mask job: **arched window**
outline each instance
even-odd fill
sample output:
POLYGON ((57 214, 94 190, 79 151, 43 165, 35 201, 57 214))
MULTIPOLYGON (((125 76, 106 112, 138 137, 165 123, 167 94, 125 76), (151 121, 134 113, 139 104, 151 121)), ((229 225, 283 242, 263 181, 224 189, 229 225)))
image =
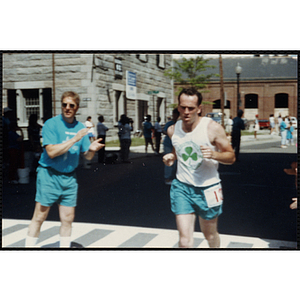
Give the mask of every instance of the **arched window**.
POLYGON ((275 95, 275 108, 288 108, 288 94, 284 93, 280 93, 275 95))
POLYGON ((246 94, 245 97, 245 108, 258 108, 258 95, 256 94, 246 94))
MULTIPOLYGON (((221 109, 221 100, 219 99, 214 101, 213 109, 221 109)), ((230 102, 228 99, 226 102, 226 105, 224 105, 225 110, 226 109, 230 109, 230 102)))

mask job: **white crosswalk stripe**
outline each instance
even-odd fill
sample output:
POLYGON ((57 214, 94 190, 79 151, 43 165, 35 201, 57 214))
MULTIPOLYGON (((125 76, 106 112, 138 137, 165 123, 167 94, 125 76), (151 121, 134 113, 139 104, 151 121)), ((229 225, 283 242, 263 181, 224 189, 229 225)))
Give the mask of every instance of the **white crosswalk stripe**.
MULTIPOLYGON (((178 248, 178 230, 137 227, 99 224, 83 223, 74 222, 72 232, 72 240, 75 247, 81 246, 85 248, 151 248, 178 248)), ((231 249, 236 248, 241 248, 253 249, 257 248, 294 249, 298 248, 296 242, 261 239, 256 237, 248 237, 220 234, 221 240, 221 248, 231 249)), ((27 230, 30 220, 2 219, 2 248, 24 248, 27 230)), ((59 230, 60 222, 49 221, 45 221, 42 227, 37 246, 39 248, 55 248, 59 246, 59 230)), ((194 242, 195 248, 203 249, 208 248, 208 244, 201 232, 194 232, 194 242)))

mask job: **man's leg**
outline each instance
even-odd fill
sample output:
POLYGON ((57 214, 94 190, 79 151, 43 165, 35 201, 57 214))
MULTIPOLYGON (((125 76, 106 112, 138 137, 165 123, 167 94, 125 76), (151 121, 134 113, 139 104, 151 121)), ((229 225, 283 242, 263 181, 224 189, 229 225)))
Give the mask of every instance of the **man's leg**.
POLYGON ((71 241, 72 223, 74 219, 75 215, 75 207, 66 207, 68 206, 59 205, 59 214, 61 223, 60 232, 60 247, 65 247, 69 248, 70 246, 71 241))
POLYGON ((200 226, 201 230, 209 244, 210 248, 219 248, 220 246, 220 239, 219 234, 217 230, 217 225, 218 217, 214 219, 210 220, 206 220, 200 217, 199 218, 200 226))
POLYGON ((38 237, 40 233, 40 229, 43 223, 46 219, 50 210, 50 207, 47 207, 42 205, 38 202, 36 202, 34 213, 30 224, 28 228, 28 231, 25 243, 25 247, 30 247, 35 245, 37 241, 38 237))
POLYGON ((152 138, 151 137, 150 142, 153 152, 157 151, 155 150, 152 138))
POLYGON ((176 220, 177 228, 179 232, 179 247, 182 248, 192 248, 193 246, 193 236, 195 224, 195 218, 196 220, 195 214, 191 213, 193 214, 182 214, 176 215, 176 220))

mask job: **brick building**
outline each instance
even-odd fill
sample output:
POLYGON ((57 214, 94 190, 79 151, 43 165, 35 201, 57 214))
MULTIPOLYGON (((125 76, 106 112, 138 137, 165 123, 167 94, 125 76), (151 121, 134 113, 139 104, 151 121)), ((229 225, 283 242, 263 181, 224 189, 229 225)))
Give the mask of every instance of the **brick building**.
POLYGON ((10 107, 18 121, 19 126, 24 128, 28 126, 28 119, 31 113, 37 113, 40 125, 49 118, 61 113, 60 98, 63 92, 70 90, 77 92, 81 98, 80 108, 76 117, 79 121, 84 122, 88 116, 92 116, 92 120, 96 125, 99 114, 104 115, 106 127, 109 127, 108 139, 115 139, 118 135, 116 126, 121 114, 125 114, 134 120, 134 130, 141 129, 143 119, 146 114, 151 114, 153 120, 160 116, 163 123, 171 113, 168 107, 173 98, 173 83, 163 75, 165 69, 170 67, 172 62, 172 56, 167 54, 109 53, 79 53, 75 52, 53 53, 27 53, 3 53, 3 102, 2 107, 10 107), (131 78, 131 83, 126 79, 131 78))
MULTIPOLYGON (((231 116, 235 117, 237 110, 237 77, 235 70, 238 62, 242 68, 239 81, 240 98, 241 102, 239 107, 244 110, 244 117, 249 120, 253 120, 258 113, 260 119, 265 118, 269 118, 270 114, 274 114, 276 118, 280 112, 282 116, 288 115, 297 117, 298 99, 297 95, 298 87, 297 69, 298 59, 288 56, 278 56, 243 57, 234 57, 223 58, 223 70, 224 92, 227 100, 224 111, 227 117, 231 116)), ((220 77, 213 77, 207 87, 209 93, 203 93, 203 101, 215 102, 215 105, 203 105, 203 114, 214 111, 215 112, 221 112, 220 95, 220 77)), ((207 70, 206 73, 219 73, 219 58, 209 60, 208 65, 215 65, 215 68, 207 70)))

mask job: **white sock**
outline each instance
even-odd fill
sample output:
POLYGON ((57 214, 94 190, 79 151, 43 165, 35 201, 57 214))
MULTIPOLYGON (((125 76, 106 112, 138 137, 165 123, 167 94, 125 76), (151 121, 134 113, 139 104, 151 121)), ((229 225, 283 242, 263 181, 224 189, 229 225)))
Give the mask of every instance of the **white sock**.
POLYGON ((70 248, 71 244, 71 236, 67 237, 64 237, 60 236, 60 248, 70 248))
POLYGON ((26 236, 25 243, 25 247, 33 247, 37 244, 38 238, 39 237, 34 237, 26 236))

